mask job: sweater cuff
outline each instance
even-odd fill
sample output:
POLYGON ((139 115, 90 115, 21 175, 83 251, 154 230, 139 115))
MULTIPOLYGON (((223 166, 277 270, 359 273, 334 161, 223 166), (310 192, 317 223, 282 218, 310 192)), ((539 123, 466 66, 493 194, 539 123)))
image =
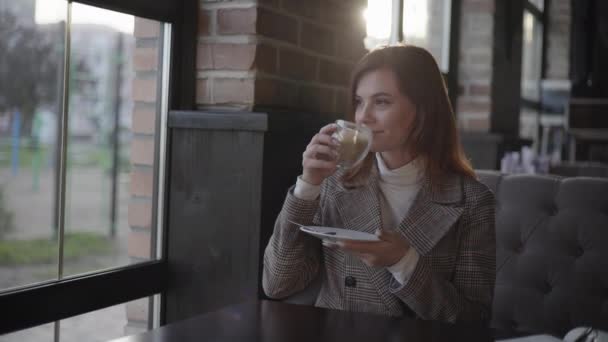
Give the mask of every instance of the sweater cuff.
POLYGON ((300 199, 305 200, 314 200, 319 196, 321 185, 314 185, 307 182, 302 179, 301 176, 298 176, 294 190, 294 196, 300 199))
POLYGON ((388 271, 390 272, 400 285, 404 285, 408 280, 415 269, 419 259, 419 255, 415 249, 410 247, 407 253, 395 264, 387 267, 388 271))

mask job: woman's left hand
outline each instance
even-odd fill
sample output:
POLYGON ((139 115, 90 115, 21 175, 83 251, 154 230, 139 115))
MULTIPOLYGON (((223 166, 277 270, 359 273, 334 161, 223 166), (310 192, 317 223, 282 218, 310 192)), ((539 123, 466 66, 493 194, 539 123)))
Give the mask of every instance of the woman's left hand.
POLYGON ((375 232, 381 241, 367 241, 339 240, 336 244, 336 246, 346 252, 356 256, 360 259, 367 265, 371 267, 387 267, 396 264, 406 254, 410 247, 406 239, 397 231, 389 231, 382 229, 375 232))

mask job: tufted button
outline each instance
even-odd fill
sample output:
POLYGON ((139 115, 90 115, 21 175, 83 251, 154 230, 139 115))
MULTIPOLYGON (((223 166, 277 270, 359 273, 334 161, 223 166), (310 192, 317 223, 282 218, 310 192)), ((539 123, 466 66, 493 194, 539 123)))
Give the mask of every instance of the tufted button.
POLYGON ((549 212, 549 216, 556 216, 558 213, 559 209, 556 204, 554 204, 550 207, 549 212))
POLYGON ((356 278, 355 278, 351 276, 347 276, 346 278, 345 276, 345 286, 350 287, 356 287, 356 278))
POLYGON ((507 328, 508 330, 515 331, 517 326, 517 322, 515 320, 511 319, 510 319, 506 321, 507 328))
POLYGON ((549 294, 547 293, 551 292, 552 288, 551 284, 547 281, 545 281, 543 291, 541 291, 545 294, 549 294))

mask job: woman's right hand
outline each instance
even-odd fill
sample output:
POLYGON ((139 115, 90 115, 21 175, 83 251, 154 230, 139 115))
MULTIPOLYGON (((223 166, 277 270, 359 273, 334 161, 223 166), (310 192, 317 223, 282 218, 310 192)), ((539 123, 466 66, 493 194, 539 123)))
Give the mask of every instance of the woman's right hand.
POLYGON ((337 128, 336 124, 332 123, 323 127, 311 140, 303 154, 302 164, 303 168, 302 180, 310 184, 316 185, 320 185, 322 181, 333 174, 337 170, 338 153, 336 149, 339 144, 330 136, 335 132, 337 128))

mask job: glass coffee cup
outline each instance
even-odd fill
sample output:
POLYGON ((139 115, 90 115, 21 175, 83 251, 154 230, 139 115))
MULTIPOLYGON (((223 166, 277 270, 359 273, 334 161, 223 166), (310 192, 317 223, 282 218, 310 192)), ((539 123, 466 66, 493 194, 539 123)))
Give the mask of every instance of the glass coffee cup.
POLYGON ((343 120, 337 120, 336 123, 337 127, 336 131, 332 134, 332 138, 338 141, 339 145, 337 148, 338 156, 338 160, 337 164, 339 168, 349 169, 355 166, 363 160, 370 150, 372 142, 372 132, 367 126, 343 120))

